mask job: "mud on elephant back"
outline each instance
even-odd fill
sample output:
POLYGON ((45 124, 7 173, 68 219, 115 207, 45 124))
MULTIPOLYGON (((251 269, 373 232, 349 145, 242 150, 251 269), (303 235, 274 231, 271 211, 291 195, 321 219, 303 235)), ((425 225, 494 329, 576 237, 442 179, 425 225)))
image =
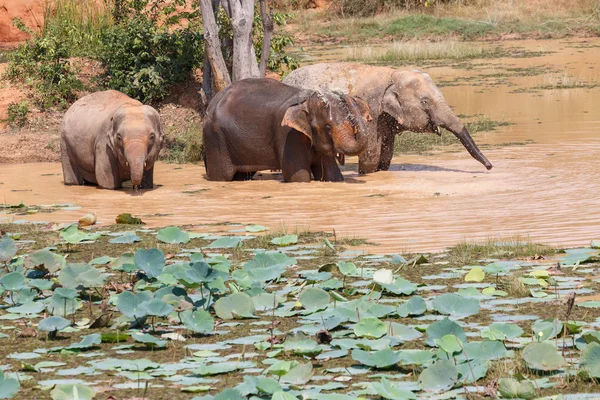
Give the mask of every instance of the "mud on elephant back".
POLYGON ((65 185, 81 185, 87 182, 108 189, 119 189, 124 181, 131 180, 135 188, 149 189, 153 187, 153 173, 154 165, 163 144, 163 129, 158 113, 155 109, 114 90, 93 93, 82 98, 71 106, 65 115, 61 127, 61 155, 65 185))
POLYGON ((219 181, 246 180, 257 171, 281 169, 284 182, 308 182, 312 179, 326 181, 344 181, 336 160, 336 156, 342 163, 345 155, 360 155, 367 147, 366 123, 371 119, 367 103, 360 99, 330 92, 299 89, 271 79, 246 79, 233 84, 217 94, 209 104, 203 129, 204 159, 208 180, 219 181))
POLYGON ((300 88, 315 90, 336 90, 365 99, 369 104, 373 120, 367 123, 368 146, 366 150, 359 158, 359 173, 368 173, 388 169, 393 158, 395 135, 403 131, 408 131, 441 134, 439 128, 445 128, 457 137, 473 158, 482 163, 489 171, 492 165, 475 143, 465 126, 450 108, 439 89, 428 74, 417 70, 409 71, 352 63, 321 63, 300 68, 292 72, 284 79, 284 83, 300 88))

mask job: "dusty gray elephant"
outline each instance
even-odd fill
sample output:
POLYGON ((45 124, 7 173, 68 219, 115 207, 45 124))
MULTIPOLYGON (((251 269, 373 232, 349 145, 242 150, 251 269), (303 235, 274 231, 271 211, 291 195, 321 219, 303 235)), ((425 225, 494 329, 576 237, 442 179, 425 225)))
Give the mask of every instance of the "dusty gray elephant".
POLYGON ((369 104, 373 121, 367 124, 369 139, 367 150, 359 158, 359 173, 366 173, 388 169, 393 156, 395 135, 403 131, 440 133, 439 127, 449 130, 456 136, 471 155, 489 170, 493 166, 479 149, 462 122, 449 107, 440 91, 428 74, 418 71, 406 71, 385 67, 370 66, 356 63, 323 63, 303 67, 294 71, 285 78, 284 82, 290 85, 307 89, 318 89, 335 90, 365 99, 369 104))
POLYGON ((131 180, 135 188, 153 188, 153 167, 163 143, 163 129, 158 113, 155 109, 114 90, 108 90, 87 95, 73 104, 65 114, 61 127, 61 155, 65 185, 82 185, 85 181, 107 189, 119 189, 123 181, 131 180))
POLYGON ((233 84, 217 94, 209 104, 203 129, 204 159, 208 179, 215 181, 245 180, 258 170, 281 169, 285 182, 308 182, 312 179, 326 181, 344 181, 335 159, 337 155, 342 163, 344 155, 357 155, 363 152, 368 142, 364 124, 370 117, 366 102, 349 96, 296 88, 271 79, 246 79, 233 84))

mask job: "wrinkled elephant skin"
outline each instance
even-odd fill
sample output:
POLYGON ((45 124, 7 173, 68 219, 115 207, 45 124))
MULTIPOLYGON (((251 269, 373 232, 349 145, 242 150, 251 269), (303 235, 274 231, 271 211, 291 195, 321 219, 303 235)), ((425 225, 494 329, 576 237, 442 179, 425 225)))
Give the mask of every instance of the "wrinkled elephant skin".
POLYGON ((395 135, 405 130, 419 132, 440 133, 439 128, 445 128, 454 134, 472 156, 489 170, 493 166, 478 148, 464 125, 447 104, 442 94, 428 74, 418 71, 404 71, 386 67, 371 66, 354 63, 325 63, 306 66, 294 71, 284 79, 284 83, 301 88, 316 90, 334 90, 362 98, 369 104, 373 121, 366 124, 369 138, 367 149, 359 159, 359 173, 365 173, 388 169, 393 156, 395 135))
POLYGON ((360 155, 368 145, 365 124, 370 118, 368 106, 364 101, 345 95, 299 89, 271 79, 244 79, 233 84, 217 94, 209 104, 203 130, 203 137, 205 165, 208 179, 214 181, 247 180, 257 171, 281 169, 284 182, 308 182, 312 179, 327 181, 344 181, 336 161, 336 156, 343 160, 344 155, 360 155))
POLYGON ((87 182, 106 189, 119 189, 123 181, 131 180, 135 188, 149 189, 153 187, 153 173, 154 165, 163 143, 163 128, 157 111, 117 91, 110 90, 95 93, 85 96, 73 104, 64 116, 61 127, 61 155, 65 185, 81 185, 87 182))

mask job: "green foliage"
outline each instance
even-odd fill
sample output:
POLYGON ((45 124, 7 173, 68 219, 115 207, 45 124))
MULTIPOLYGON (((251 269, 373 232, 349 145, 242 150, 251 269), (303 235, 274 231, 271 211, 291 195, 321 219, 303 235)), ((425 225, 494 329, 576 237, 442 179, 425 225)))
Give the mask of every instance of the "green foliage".
POLYGON ((7 117, 6 121, 11 128, 17 128, 22 127, 27 124, 30 112, 28 101, 24 100, 20 102, 11 102, 8 106, 7 117))
POLYGON ((105 68, 104 84, 108 87, 118 90, 144 102, 152 102, 162 99, 167 93, 168 87, 177 82, 181 82, 188 78, 192 69, 200 65, 202 61, 203 38, 199 33, 189 28, 175 28, 169 32, 170 24, 177 21, 169 19, 163 26, 161 18, 169 15, 172 9, 168 7, 158 8, 163 1, 130 0, 121 2, 120 13, 125 13, 127 18, 119 18, 120 23, 110 28, 102 35, 101 42, 103 47, 99 58, 105 68))
MULTIPOLYGON (((75 100, 77 91, 83 89, 83 84, 77 77, 74 68, 68 60, 69 54, 68 48, 61 38, 51 27, 39 34, 34 35, 32 40, 29 40, 8 56, 11 62, 7 71, 7 77, 14 83, 24 84, 35 90, 34 101, 43 109, 54 106, 63 107, 75 100)), ((28 31, 20 20, 15 19, 14 24, 22 30, 28 31)))

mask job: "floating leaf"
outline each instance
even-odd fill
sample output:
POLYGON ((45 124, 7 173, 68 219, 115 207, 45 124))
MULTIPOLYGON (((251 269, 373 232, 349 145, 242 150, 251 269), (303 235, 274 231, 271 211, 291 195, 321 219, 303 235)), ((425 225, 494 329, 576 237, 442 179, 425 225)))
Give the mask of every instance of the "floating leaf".
POLYGON ((229 319, 248 318, 253 318, 254 307, 252 299, 248 294, 239 292, 240 293, 234 293, 225 297, 220 298, 214 305, 215 312, 219 318, 227 320, 229 319))
POLYGON ((216 240, 211 243, 206 247, 209 248, 236 248, 241 247, 243 243, 241 239, 237 237, 224 237, 216 240))
POLYGON ((139 236, 132 232, 127 232, 114 238, 109 240, 109 243, 114 244, 131 244, 135 242, 139 242, 142 240, 139 236))
POLYGON ((592 378, 600 378, 600 343, 592 342, 584 349, 581 356, 580 365, 581 370, 585 371, 592 378))
POLYGON ((25 278, 21 273, 17 272, 12 272, 5 275, 0 278, 0 283, 6 291, 18 291, 27 287, 26 283, 25 278))
POLYGON ((458 352, 462 351, 463 346, 461 341, 453 334, 443 336, 441 339, 434 339, 435 344, 445 352, 451 355, 458 352))
POLYGON ((144 317, 148 314, 144 306, 144 303, 149 302, 152 298, 152 294, 146 291, 143 291, 137 294, 135 294, 129 291, 125 291, 119 295, 117 302, 117 307, 121 313, 123 313, 126 317, 139 319, 144 317))
POLYGON ((25 259, 25 267, 31 269, 32 269, 38 266, 42 266, 51 273, 55 273, 66 264, 65 258, 60 255, 53 253, 46 249, 42 249, 29 254, 27 256, 25 259))
POLYGON ((55 332, 63 330, 71 325, 71 321, 68 320, 59 316, 52 316, 41 320, 38 324, 38 329, 49 332, 55 332))
POLYGON ((152 316, 165 317, 173 312, 173 307, 162 300, 157 298, 156 298, 144 303, 140 306, 145 310, 146 314, 152 316))
POLYGON ((145 272, 149 278, 155 278, 161 274, 163 269, 165 265, 166 260, 163 252, 158 249, 153 248, 147 250, 141 249, 136 252, 134 256, 134 260, 136 267, 145 272))
POLYGON ((523 349, 522 356, 530 368, 545 371, 553 371, 565 365, 565 361, 564 359, 551 342, 535 342, 529 344, 523 349))
POLYGON ((425 343, 430 346, 435 346, 435 339, 440 339, 446 335, 450 334, 454 335, 462 342, 466 342, 467 340, 465 333, 461 326, 455 322, 447 318, 446 318, 432 324, 427 327, 426 332, 428 336, 425 343))
POLYGON ((246 232, 250 232, 253 233, 267 231, 269 230, 269 228, 259 225, 249 225, 245 227, 246 232))
POLYGON ((80 400, 91 400, 95 397, 95 393, 94 389, 84 385, 80 384, 59 384, 61 385, 56 385, 50 393, 52 400, 71 400, 75 399, 80 400))
POLYGON ((382 377, 380 382, 373 382, 372 385, 375 390, 376 390, 377 394, 385 399, 396 400, 412 400, 417 398, 415 394, 407 389, 395 386, 387 379, 384 377, 382 377))
POLYGON ((253 299, 255 310, 260 311, 268 311, 278 307, 282 303, 286 300, 282 297, 271 293, 261 293, 251 298, 253 299))
POLYGON ((16 254, 18 250, 15 242, 12 238, 7 235, 3 235, 5 236, 0 237, 0 262, 6 262, 12 259, 16 254))
POLYGON ((188 233, 175 226, 169 226, 171 227, 166 227, 158 231, 156 238, 160 241, 164 243, 173 244, 180 244, 189 242, 190 238, 188 233))
POLYGON ((194 332, 199 333, 204 333, 211 332, 214 328, 215 322, 212 316, 206 311, 202 310, 190 311, 192 310, 187 310, 181 313, 181 318, 183 323, 186 328, 194 332))
POLYGON ((77 244, 86 241, 94 241, 98 239, 101 235, 100 233, 90 233, 83 231, 79 230, 76 225, 71 225, 65 229, 61 231, 60 235, 62 239, 71 244, 77 244))
POLYGON ((357 337, 364 337, 377 339, 385 335, 388 331, 387 325, 376 317, 367 317, 361 319, 359 323, 356 324, 354 328, 354 332, 357 337))
POLYGON ((336 264, 341 274, 345 276, 355 276, 358 274, 358 270, 355 264, 351 262, 340 261, 336 264))
POLYGON ((137 342, 143 343, 148 346, 151 347, 164 347, 168 344, 166 340, 160 340, 151 335, 143 333, 135 333, 133 334, 132 335, 133 339, 137 342))
POLYGON ((295 234, 289 234, 284 236, 272 239, 270 243, 280 246, 286 246, 297 243, 299 237, 295 234))
POLYGON ((234 389, 225 389, 225 390, 216 395, 212 400, 244 400, 244 399, 238 390, 234 389))
POLYGON ((532 327, 534 335, 537 340, 542 341, 552 339, 562 332, 562 328, 563 326, 562 322, 557 319, 547 319, 545 320, 538 320, 534 323, 532 327))
POLYGON ((67 350, 84 349, 88 349, 88 348, 100 345, 102 341, 102 335, 95 333, 97 334, 91 334, 83 337, 81 341, 77 343, 72 344, 66 348, 67 350))
POLYGON ((352 351, 352 359, 359 362, 364 365, 381 369, 389 368, 394 366, 402 359, 399 353, 395 352, 388 347, 384 348, 384 349, 370 353, 366 351, 358 349, 352 351))
POLYGON ((473 267, 465 277, 465 281, 468 282, 482 282, 485 278, 485 272, 479 267, 473 267))
POLYGON ((579 248, 577 249, 566 249, 565 252, 566 254, 561 261, 561 265, 574 265, 578 264, 583 263, 589 260, 590 258, 598 256, 600 250, 596 249, 586 248, 579 248))
POLYGON ((31 300, 28 300, 20 306, 8 308, 8 312, 19 314, 37 314, 43 311, 47 306, 41 302, 35 302, 31 300))
POLYGON ((6 377, 2 371, 0 371, 0 399, 9 399, 14 397, 16 393, 20 390, 20 383, 17 379, 6 377))
POLYGON ((382 288, 391 293, 398 295, 410 295, 414 293, 417 289, 417 285, 409 281, 402 278, 397 278, 393 283, 389 284, 381 284, 382 288))
POLYGON ((292 368, 285 374, 281 378, 279 382, 292 385, 303 385, 307 383, 312 377, 313 373, 312 363, 308 362, 304 364, 299 364, 292 368))
POLYGON ((299 301, 306 310, 311 311, 316 311, 321 310, 327 307, 330 301, 330 297, 328 293, 324 290, 320 288, 311 287, 304 290, 300 293, 299 297, 299 301))
POLYGON ((450 293, 435 297, 432 303, 434 310, 438 311, 439 313, 449 315, 455 317, 465 317, 479 313, 480 307, 479 300, 471 298, 465 297, 450 293))
POLYGON ((522 328, 515 324, 507 323, 492 323, 488 329, 482 332, 482 337, 486 337, 492 340, 504 340, 504 338, 509 340, 513 340, 521 336, 524 332, 522 328), (492 337, 491 338, 492 334, 487 332, 496 332, 500 333, 495 335, 498 337, 492 337))
POLYGON ((423 371, 420 376, 419 379, 422 389, 428 392, 443 392, 451 389, 458 380, 458 370, 452 361, 440 359, 423 371))
POLYGON ((398 307, 397 312, 400 317, 416 316, 421 315, 426 312, 427 306, 425 302, 422 297, 418 296, 412 296, 407 302, 403 303, 398 307))
POLYGON ((298 334, 288 335, 283 345, 285 350, 291 352, 296 355, 303 356, 314 357, 318 355, 322 352, 323 348, 318 346, 317 342, 310 337, 302 333, 296 333, 298 334))
POLYGON ((536 397, 535 388, 534 384, 530 381, 525 380, 520 382, 512 378, 499 378, 498 381, 498 391, 502 396, 503 398, 512 399, 524 399, 528 400, 536 397))
POLYGON ((280 390, 272 394, 271 400, 298 400, 298 398, 280 390))
POLYGON ((77 289, 86 288, 98 288, 103 286, 108 276, 102 273, 89 264, 78 263, 76 264, 69 264, 61 270, 58 278, 59 282, 62 285, 67 288, 77 289))

